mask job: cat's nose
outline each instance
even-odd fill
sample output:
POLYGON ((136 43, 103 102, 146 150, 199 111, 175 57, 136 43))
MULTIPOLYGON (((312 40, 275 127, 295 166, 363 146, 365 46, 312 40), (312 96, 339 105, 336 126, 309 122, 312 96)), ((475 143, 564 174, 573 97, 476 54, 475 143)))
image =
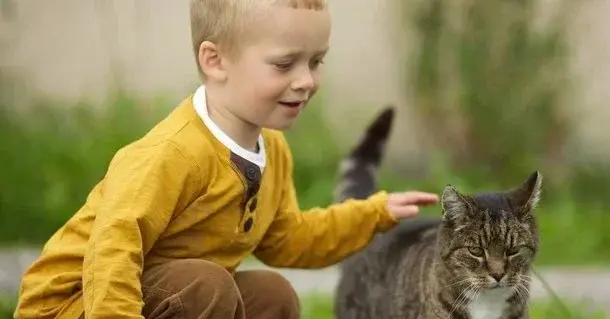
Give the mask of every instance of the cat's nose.
POLYGON ((500 282, 504 276, 506 274, 502 273, 490 273, 490 276, 493 278, 498 282, 500 282))

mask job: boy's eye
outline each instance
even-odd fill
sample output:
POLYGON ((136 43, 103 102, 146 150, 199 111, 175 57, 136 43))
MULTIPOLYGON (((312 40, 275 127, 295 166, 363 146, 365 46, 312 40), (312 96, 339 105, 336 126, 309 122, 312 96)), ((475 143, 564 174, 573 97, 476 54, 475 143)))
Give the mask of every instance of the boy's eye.
POLYGON ((317 59, 312 62, 312 66, 313 68, 317 68, 319 65, 324 64, 324 60, 322 59, 317 59))
POLYGON ((274 63, 274 67, 279 70, 287 70, 292 66, 292 62, 283 62, 281 63, 274 63))

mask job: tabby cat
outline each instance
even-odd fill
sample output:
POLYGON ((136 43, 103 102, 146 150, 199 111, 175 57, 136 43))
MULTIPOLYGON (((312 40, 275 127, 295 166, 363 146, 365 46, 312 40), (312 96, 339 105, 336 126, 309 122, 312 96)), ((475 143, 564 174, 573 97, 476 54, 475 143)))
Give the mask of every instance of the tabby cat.
MULTIPOLYGON (((540 198, 542 175, 535 171, 517 188, 496 192, 467 195, 448 185, 443 189, 441 197, 442 216, 437 219, 418 218, 404 221, 392 230, 378 236, 362 251, 346 259, 341 266, 341 277, 335 293, 335 313, 338 319, 357 319, 361 318, 380 319, 390 318, 411 319, 449 318, 492 319, 517 319, 528 318, 527 304, 529 297, 530 267, 539 246, 538 228, 533 212, 540 198)), ((348 198, 363 198, 371 194, 376 186, 376 171, 380 164, 394 115, 393 109, 388 108, 371 124, 359 143, 342 163, 340 173, 341 179, 336 189, 335 200, 342 201, 348 198)))

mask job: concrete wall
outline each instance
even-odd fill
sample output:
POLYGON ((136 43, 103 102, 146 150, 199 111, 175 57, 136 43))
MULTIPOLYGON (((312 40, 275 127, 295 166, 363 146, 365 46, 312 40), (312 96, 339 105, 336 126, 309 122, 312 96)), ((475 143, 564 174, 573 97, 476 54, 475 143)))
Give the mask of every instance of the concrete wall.
MULTIPOLYGON (((146 95, 152 92, 165 92, 179 97, 190 92, 196 85, 197 79, 189 40, 187 0, 55 0, 51 1, 29 0, 13 1, 17 10, 13 21, 0 20, 0 35, 2 46, 8 49, 8 56, 2 57, 2 63, 10 65, 22 75, 33 89, 61 99, 72 100, 83 98, 96 100, 103 98, 108 89, 112 66, 120 67, 120 80, 138 94, 146 95)), ((346 132, 347 123, 363 124, 382 104, 393 103, 401 106, 402 121, 398 128, 398 134, 405 136, 393 147, 412 154, 418 149, 416 132, 409 130, 407 99, 400 91, 405 85, 397 68, 403 64, 401 58, 405 43, 395 42, 396 10, 389 5, 389 0, 329 0, 334 22, 332 49, 328 57, 326 78, 327 115, 343 120, 337 122, 337 132, 346 132)), ((610 73, 610 35, 605 16, 610 12, 610 0, 589 0, 585 11, 579 17, 574 39, 578 47, 574 61, 574 65, 583 82, 583 96, 574 108, 582 112, 582 136, 587 145, 595 145, 595 152, 610 156, 610 146, 605 146, 610 109, 604 103, 610 98, 610 91, 605 81, 610 73)))

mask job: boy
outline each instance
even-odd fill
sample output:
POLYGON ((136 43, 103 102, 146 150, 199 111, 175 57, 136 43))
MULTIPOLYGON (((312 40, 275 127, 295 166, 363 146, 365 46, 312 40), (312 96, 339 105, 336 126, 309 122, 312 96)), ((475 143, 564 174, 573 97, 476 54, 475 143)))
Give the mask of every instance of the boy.
POLYGON ((419 204, 436 203, 436 195, 421 193, 387 194, 382 191, 367 199, 347 201, 324 209, 317 208, 302 214, 298 208, 292 177, 292 157, 280 130, 289 128, 317 90, 322 60, 328 48, 330 32, 330 18, 323 0, 191 0, 191 33, 197 64, 204 84, 142 138, 118 151, 101 182, 94 187, 83 206, 46 244, 40 257, 24 274, 16 318, 299 318, 299 304, 295 293, 287 281, 274 272, 264 271, 236 272, 236 267, 251 253, 268 265, 276 267, 318 268, 334 264, 366 245, 375 232, 390 229, 398 219, 415 215, 419 204))

